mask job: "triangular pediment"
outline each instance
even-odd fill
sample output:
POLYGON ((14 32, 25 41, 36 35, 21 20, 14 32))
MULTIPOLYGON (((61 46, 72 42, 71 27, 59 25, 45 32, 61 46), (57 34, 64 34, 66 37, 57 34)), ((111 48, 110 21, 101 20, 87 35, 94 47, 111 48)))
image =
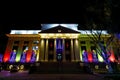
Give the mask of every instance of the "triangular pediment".
POLYGON ((43 30, 40 32, 38 33, 81 33, 72 29, 67 28, 62 26, 57 26, 52 28, 51 28, 44 30, 43 30))

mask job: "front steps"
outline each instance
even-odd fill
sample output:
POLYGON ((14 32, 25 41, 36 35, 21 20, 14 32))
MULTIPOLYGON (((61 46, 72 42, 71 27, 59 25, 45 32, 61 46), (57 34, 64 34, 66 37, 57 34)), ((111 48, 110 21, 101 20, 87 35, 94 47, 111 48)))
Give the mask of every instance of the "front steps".
POLYGON ((84 73, 84 71, 82 67, 79 66, 81 65, 77 62, 42 62, 38 64, 40 65, 38 66, 32 65, 30 68, 29 73, 46 74, 75 74, 84 73))

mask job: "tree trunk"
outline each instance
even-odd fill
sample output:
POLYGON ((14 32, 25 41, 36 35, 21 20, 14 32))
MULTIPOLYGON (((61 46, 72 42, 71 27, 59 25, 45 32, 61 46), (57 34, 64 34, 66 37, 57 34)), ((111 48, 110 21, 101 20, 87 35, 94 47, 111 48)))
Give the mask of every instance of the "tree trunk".
POLYGON ((108 67, 108 73, 113 73, 113 69, 110 62, 107 63, 108 67))
POLYGON ((105 61, 106 65, 108 65, 108 73, 113 73, 113 69, 109 60, 108 60, 111 54, 110 52, 110 55, 108 55, 106 50, 102 45, 101 43, 98 43, 99 46, 104 53, 106 55, 101 57, 105 57, 103 58, 105 61))

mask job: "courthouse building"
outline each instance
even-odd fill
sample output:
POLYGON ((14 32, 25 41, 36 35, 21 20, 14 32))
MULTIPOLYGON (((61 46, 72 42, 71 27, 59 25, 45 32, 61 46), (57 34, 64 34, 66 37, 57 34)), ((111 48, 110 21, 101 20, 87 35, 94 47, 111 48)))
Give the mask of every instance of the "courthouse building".
MULTIPOLYGON (((23 63, 38 62, 55 62, 59 61, 64 62, 78 62, 76 61, 85 62, 104 62, 102 55, 98 54, 95 47, 94 42, 90 39, 88 35, 91 35, 90 31, 86 30, 78 30, 78 25, 76 24, 50 24, 52 25, 46 24, 42 24, 41 26, 41 30, 11 30, 10 34, 6 34, 8 38, 8 43, 6 47, 5 53, 3 58, 3 62, 19 62, 23 63)), ((104 39, 105 40, 110 36, 107 32, 103 30, 102 32, 102 36, 104 39)), ((114 62, 115 60, 114 52, 113 51, 111 56, 110 56, 109 60, 114 62)), ((107 44, 103 41, 102 43, 105 45, 107 44)))

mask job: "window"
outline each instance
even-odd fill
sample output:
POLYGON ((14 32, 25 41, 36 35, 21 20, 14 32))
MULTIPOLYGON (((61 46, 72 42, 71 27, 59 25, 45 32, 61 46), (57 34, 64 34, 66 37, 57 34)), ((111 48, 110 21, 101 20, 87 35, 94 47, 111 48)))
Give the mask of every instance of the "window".
POLYGON ((13 46, 12 50, 17 50, 18 48, 18 46, 13 46))
POLYGON ((104 41, 101 41, 102 44, 104 44, 104 41))
POLYGON ((90 41, 90 44, 94 44, 94 41, 90 41))
POLYGON ((81 44, 85 44, 85 41, 80 41, 81 44))
POLYGON ((94 50, 96 50, 96 47, 95 46, 91 46, 91 51, 94 50))
POLYGON ((81 50, 86 50, 86 46, 81 46, 81 50))
POLYGON ((29 41, 24 41, 24 44, 29 44, 29 41))
POLYGON ((70 51, 71 45, 70 39, 66 39, 65 42, 65 50, 66 50, 70 51))
POLYGON ((49 39, 48 44, 48 49, 50 50, 54 50, 54 39, 49 39))
POLYGON ((19 41, 14 41, 14 44, 19 44, 19 41))
POLYGON ((23 46, 23 50, 28 50, 28 46, 23 46))

